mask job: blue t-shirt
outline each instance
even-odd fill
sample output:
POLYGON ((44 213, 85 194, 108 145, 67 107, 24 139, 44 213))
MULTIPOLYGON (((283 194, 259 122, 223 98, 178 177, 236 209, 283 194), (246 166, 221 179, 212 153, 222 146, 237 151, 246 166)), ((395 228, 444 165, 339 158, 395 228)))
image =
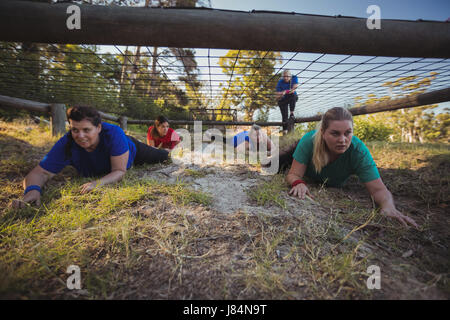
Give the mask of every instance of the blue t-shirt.
POLYGON ((338 187, 343 185, 350 175, 355 174, 359 177, 360 181, 364 183, 380 178, 378 170, 369 150, 362 141, 353 135, 350 147, 334 161, 328 164, 318 173, 316 171, 312 162, 314 139, 316 129, 304 135, 298 144, 294 152, 293 157, 297 162, 307 165, 305 176, 309 177, 316 181, 325 182, 330 186, 338 187))
MULTIPOLYGON (((279 80, 277 84, 276 89, 277 92, 281 92, 287 90, 291 90, 294 85, 297 84, 298 84, 298 77, 294 75, 293 75, 290 82, 285 82, 283 78, 279 80)), ((294 92, 295 95, 298 95, 296 94, 298 93, 294 92)))
POLYGON ((86 177, 104 175, 111 172, 111 156, 120 156, 129 150, 129 156, 127 165, 127 169, 131 168, 136 155, 136 146, 125 134, 121 128, 112 124, 102 122, 102 129, 99 134, 100 142, 94 151, 90 152, 81 147, 74 141, 72 141, 71 151, 71 155, 68 159, 65 153, 65 147, 69 141, 68 132, 60 139, 57 142, 39 164, 44 169, 55 174, 59 173, 65 166, 70 165, 74 167, 82 176, 86 177))
POLYGON ((233 145, 235 148, 239 145, 245 141, 250 142, 249 136, 249 132, 248 131, 244 131, 235 135, 233 139, 233 145))

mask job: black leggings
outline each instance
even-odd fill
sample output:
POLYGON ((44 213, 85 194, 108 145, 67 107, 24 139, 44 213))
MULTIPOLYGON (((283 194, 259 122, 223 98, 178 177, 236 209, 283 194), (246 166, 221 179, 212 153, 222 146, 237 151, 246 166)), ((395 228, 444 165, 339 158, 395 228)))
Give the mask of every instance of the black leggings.
MULTIPOLYGON (((300 142, 300 139, 293 143, 279 150, 278 156, 279 164, 278 169, 278 173, 280 173, 286 170, 287 169, 289 169, 293 161, 293 155, 299 142, 300 142)), ((263 167, 270 167, 272 163, 268 163, 263 165, 263 167)))
POLYGON ((131 139, 136 146, 136 155, 135 159, 133 163, 135 165, 141 165, 145 163, 149 164, 158 163, 162 162, 168 159, 169 152, 165 150, 156 148, 145 144, 130 136, 126 136, 131 139))
MULTIPOLYGON (((288 106, 290 111, 290 112, 294 112, 295 108, 296 101, 298 100, 298 96, 294 94, 290 94, 283 96, 284 97, 280 100, 278 102, 282 117, 282 122, 287 122, 288 120, 288 106)), ((283 124, 283 130, 287 130, 287 124, 283 124)))

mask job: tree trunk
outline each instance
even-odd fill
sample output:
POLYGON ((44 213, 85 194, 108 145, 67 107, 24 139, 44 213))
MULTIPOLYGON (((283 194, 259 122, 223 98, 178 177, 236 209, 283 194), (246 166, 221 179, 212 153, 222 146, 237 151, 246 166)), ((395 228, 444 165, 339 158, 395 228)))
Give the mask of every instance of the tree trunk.
MULTIPOLYGON (((126 68, 127 60, 125 56, 122 58, 124 59, 121 71, 120 80, 120 91, 122 91, 122 87, 124 82, 126 72, 126 68)), ((126 46, 125 53, 125 55, 128 50, 128 46, 126 46)))
POLYGON ((150 93, 153 99, 157 99, 156 81, 157 73, 156 69, 157 65, 158 53, 158 47, 153 47, 152 60, 151 82, 151 86, 150 93))
POLYGON ((139 69, 140 57, 140 52, 141 46, 137 46, 136 49, 136 50, 133 63, 131 77, 131 88, 132 92, 137 86, 136 81, 137 83, 137 77, 139 69))

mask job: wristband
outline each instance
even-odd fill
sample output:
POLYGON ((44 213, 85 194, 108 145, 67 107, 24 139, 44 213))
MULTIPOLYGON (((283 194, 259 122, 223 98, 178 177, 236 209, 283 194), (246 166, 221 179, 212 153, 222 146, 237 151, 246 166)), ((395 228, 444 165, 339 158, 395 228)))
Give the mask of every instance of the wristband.
POLYGON ((290 94, 290 90, 286 90, 285 93, 286 94, 290 94))
POLYGON ((36 185, 31 185, 27 187, 24 192, 24 195, 28 193, 28 192, 32 190, 36 190, 39 191, 40 194, 42 194, 42 191, 40 186, 36 185))
POLYGON ((305 184, 306 186, 306 182, 300 179, 297 180, 296 180, 292 183, 291 187, 294 187, 299 184, 305 184))

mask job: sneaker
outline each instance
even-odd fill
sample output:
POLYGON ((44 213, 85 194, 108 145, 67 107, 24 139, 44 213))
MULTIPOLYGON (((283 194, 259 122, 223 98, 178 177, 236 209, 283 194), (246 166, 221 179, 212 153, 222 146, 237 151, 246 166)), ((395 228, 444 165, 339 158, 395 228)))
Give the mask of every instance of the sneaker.
POLYGON ((289 119, 291 119, 295 120, 295 116, 292 114, 291 114, 289 119))

